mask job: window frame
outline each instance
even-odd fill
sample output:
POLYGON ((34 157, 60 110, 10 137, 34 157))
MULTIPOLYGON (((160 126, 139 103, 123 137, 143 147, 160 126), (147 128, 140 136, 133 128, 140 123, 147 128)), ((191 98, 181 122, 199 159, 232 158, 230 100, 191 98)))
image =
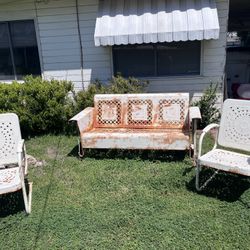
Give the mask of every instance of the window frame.
MULTIPOLYGON (((199 73, 197 74, 189 74, 171 75, 165 75, 141 76, 134 76, 138 78, 149 79, 170 79, 181 78, 185 78, 202 77, 204 74, 204 63, 203 65, 204 57, 204 42, 201 40, 194 40, 200 42, 200 52, 199 69, 199 73)), ((112 75, 115 75, 116 72, 115 67, 114 50, 114 46, 110 46, 111 48, 111 56, 110 60, 111 66, 111 71, 112 75)), ((158 63, 154 63, 154 71, 157 72, 157 64, 158 63)), ((147 45, 144 43, 142 44, 134 44, 137 45, 147 45)), ((155 62, 157 61, 157 56, 155 56, 155 62)), ((185 41, 179 41, 182 42, 187 42, 185 41)), ((155 43, 154 45, 158 44, 159 43, 155 43)), ((130 45, 134 45, 132 44, 127 44, 130 45)), ((157 54, 156 52, 155 55, 157 54)))
POLYGON ((20 21, 29 20, 33 20, 35 29, 37 44, 39 58, 41 73, 42 78, 44 75, 44 66, 42 52, 42 46, 40 37, 40 33, 38 21, 37 19, 31 19, 33 18, 29 19, 19 20, 20 21))
POLYGON ((1 81, 7 82, 11 82, 14 80, 19 82, 23 82, 23 80, 18 79, 16 71, 16 66, 14 62, 15 62, 14 54, 13 49, 14 49, 13 44, 13 43, 10 31, 10 23, 15 22, 19 22, 32 21, 34 25, 35 35, 36 39, 36 43, 38 52, 38 56, 40 67, 40 75, 43 76, 43 66, 41 50, 41 44, 39 34, 39 30, 37 20, 33 18, 26 18, 24 19, 19 19, 11 20, 13 19, 7 20, 0 20, 1 25, 2 24, 6 24, 7 26, 8 38, 10 49, 11 58, 13 73, 13 79, 6 79, 0 80, 1 81))

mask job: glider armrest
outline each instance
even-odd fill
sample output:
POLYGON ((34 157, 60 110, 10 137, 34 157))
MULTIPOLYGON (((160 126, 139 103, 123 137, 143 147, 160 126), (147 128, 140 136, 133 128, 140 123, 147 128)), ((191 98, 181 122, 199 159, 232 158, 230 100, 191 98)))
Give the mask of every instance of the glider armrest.
POLYGON ((93 116, 94 108, 92 107, 88 107, 70 119, 70 121, 76 121, 78 126, 79 130, 80 133, 86 131, 90 130, 92 128, 93 124, 93 120, 94 114, 93 116))
POLYGON ((192 126, 192 142, 194 153, 194 158, 196 158, 197 152, 197 137, 196 132, 197 130, 198 120, 201 120, 201 115, 199 107, 190 107, 189 110, 189 124, 193 125, 192 126))
POLYGON ((198 107, 191 107, 190 106, 189 111, 190 122, 192 122, 192 120, 197 119, 201 119, 201 117, 200 108, 198 107))

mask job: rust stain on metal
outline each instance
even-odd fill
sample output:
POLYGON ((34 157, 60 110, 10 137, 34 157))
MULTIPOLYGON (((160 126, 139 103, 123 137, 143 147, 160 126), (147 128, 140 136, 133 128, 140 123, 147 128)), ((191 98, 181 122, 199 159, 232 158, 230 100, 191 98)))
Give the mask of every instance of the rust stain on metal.
MULTIPOLYGON (((234 174, 237 174, 242 175, 242 171, 240 171, 240 169, 235 168, 231 168, 227 171, 234 174)), ((245 174, 248 176, 250 176, 250 175, 245 174)))
MULTIPOLYGON (((185 116, 185 112, 184 101, 180 100, 171 99, 171 100, 166 99, 162 99, 158 101, 158 103, 153 102, 154 99, 147 98, 135 97, 127 99, 123 97, 127 95, 121 95, 120 99, 117 97, 106 99, 95 100, 94 123, 94 127, 109 127, 150 128, 154 128, 158 127, 167 128, 184 128, 188 127, 188 121, 185 116), (171 119, 165 119, 165 116, 171 116, 171 119), (166 114, 165 112, 171 112, 166 114)), ((180 99, 179 95, 176 96, 180 99)))
POLYGON ((128 109, 127 104, 126 106, 123 102, 122 107, 122 114, 121 112, 122 120, 122 126, 123 124, 123 127, 126 122, 125 118, 126 120, 126 115, 128 111, 128 109))
POLYGON ((171 145, 186 144, 185 149, 189 144, 189 137, 180 130, 162 129, 137 129, 125 128, 121 129, 107 128, 96 128, 86 133, 82 133, 82 144, 88 147, 100 147, 104 139, 109 144, 109 148, 122 148, 126 146, 132 149, 140 148, 141 147, 144 149, 166 149, 166 145, 171 145), (87 135, 88 139, 85 139, 87 135))

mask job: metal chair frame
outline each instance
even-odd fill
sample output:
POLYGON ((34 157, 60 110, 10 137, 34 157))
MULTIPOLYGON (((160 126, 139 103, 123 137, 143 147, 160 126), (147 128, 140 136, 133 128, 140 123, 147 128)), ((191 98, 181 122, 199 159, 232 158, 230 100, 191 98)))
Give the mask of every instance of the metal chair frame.
POLYGON ((222 115, 220 125, 214 123, 209 125, 205 128, 203 130, 199 140, 198 152, 196 162, 196 177, 195 184, 197 191, 203 190, 209 183, 220 171, 224 171, 249 177, 250 175, 250 132, 249 128, 250 120, 250 101, 242 100, 227 99, 223 104, 222 115), (218 130, 212 150, 202 156, 202 147, 204 138, 207 133, 213 129, 217 129, 218 130), (202 184, 200 184, 200 173, 203 167, 213 168, 216 171, 202 184), (241 150, 247 153, 238 153, 237 150, 241 150), (219 149, 217 145, 221 146, 227 149, 219 149))
POLYGON ((25 182, 25 178, 28 173, 28 164, 26 154, 26 149, 24 140, 21 138, 21 134, 18 116, 13 113, 7 113, 3 114, 0 114, 0 167, 0 195, 17 191, 22 189, 22 193, 24 202, 25 209, 27 214, 31 214, 32 188, 32 183, 28 183, 29 187, 29 193, 27 194, 25 182))

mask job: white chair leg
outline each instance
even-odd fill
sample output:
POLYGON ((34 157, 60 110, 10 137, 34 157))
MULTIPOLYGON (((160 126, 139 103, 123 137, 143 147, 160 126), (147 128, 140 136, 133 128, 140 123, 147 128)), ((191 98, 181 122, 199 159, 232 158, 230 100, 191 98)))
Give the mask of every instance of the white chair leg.
POLYGON ((32 183, 29 183, 29 194, 27 195, 25 184, 25 183, 23 180, 22 187, 23 196, 25 208, 27 214, 30 214, 31 210, 31 206, 32 194, 32 183))

